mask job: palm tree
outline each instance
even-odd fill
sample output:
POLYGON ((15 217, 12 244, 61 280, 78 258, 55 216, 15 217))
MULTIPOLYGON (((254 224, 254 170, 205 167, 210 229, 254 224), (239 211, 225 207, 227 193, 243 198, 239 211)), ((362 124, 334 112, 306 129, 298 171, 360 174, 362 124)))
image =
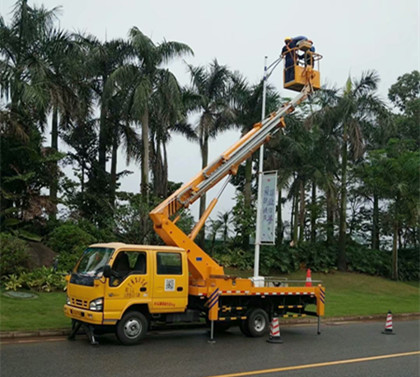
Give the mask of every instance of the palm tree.
POLYGON ((229 235, 230 222, 231 214, 230 210, 225 212, 221 213, 218 214, 218 220, 221 224, 221 231, 223 239, 223 243, 224 247, 226 247, 226 243, 229 235))
POLYGON ((210 251, 210 255, 213 255, 215 243, 217 235, 220 231, 223 225, 222 221, 218 220, 210 220, 210 234, 211 244, 210 251))
POLYGON ((162 66, 175 58, 194 53, 186 44, 170 41, 165 41, 157 45, 148 37, 143 34, 136 26, 130 30, 129 35, 131 50, 130 54, 132 61, 119 68, 112 75, 111 77, 114 88, 120 80, 133 83, 128 89, 126 100, 127 108, 133 121, 141 124, 142 133, 141 134, 142 141, 141 162, 141 191, 143 200, 148 201, 149 177, 149 157, 150 153, 149 142, 149 134, 150 112, 152 107, 153 95, 157 90, 165 91, 165 86, 170 82, 172 83, 177 80, 169 70, 165 70, 162 66), (166 79, 168 75, 172 76, 170 80, 166 79))
MULTIPOLYGON (((48 113, 52 113, 51 138, 51 149, 52 155, 58 151, 58 132, 59 124, 58 113, 62 115, 62 123, 69 119, 78 109, 78 103, 71 80, 77 62, 71 58, 73 50, 69 35, 53 27, 58 8, 47 10, 43 8, 29 7, 26 0, 21 0, 16 2, 10 28, 0 19, 1 56, 5 59, 1 61, 1 80, 2 94, 11 99, 9 106, 10 112, 9 128, 23 140, 28 141, 31 129, 36 123, 43 132, 48 113)), ((50 158, 52 177, 50 181, 50 195, 49 199, 52 203, 52 217, 55 217, 58 186, 58 156, 50 158)))
POLYGON ((129 44, 120 39, 113 40, 102 43, 95 38, 89 36, 84 38, 84 42, 88 48, 88 64, 90 71, 92 89, 95 93, 100 105, 98 155, 99 167, 105 174, 106 170, 107 151, 117 138, 113 130, 113 121, 122 117, 124 113, 121 104, 121 100, 116 107, 115 104, 117 95, 113 97, 113 87, 109 81, 110 77, 115 71, 124 66, 128 59, 130 50, 129 44))
POLYGON ((173 75, 167 70, 162 70, 161 74, 162 76, 161 81, 163 84, 152 94, 151 109, 150 133, 151 157, 151 166, 153 181, 153 195, 163 198, 167 197, 168 189, 168 165, 167 146, 171 138, 172 133, 178 133, 190 140, 195 140, 196 135, 191 125, 186 120, 185 99, 185 90, 179 87, 178 83, 173 75))
POLYGON ((31 7, 27 4, 27 0, 19 0, 15 3, 11 25, 7 26, 2 18, 0 18, 0 54, 3 58, 0 62, 0 81, 1 95, 11 102, 7 105, 11 115, 10 126, 15 134, 24 139, 28 140, 30 129, 29 118, 43 130, 46 122, 46 114, 49 103, 49 97, 42 80, 45 75, 42 68, 45 61, 45 55, 43 49, 46 40, 52 31, 57 8, 50 10, 43 8, 31 7))
MULTIPOLYGON (((200 147, 203 169, 208 165, 209 147, 209 140, 216 137, 218 133, 225 131, 235 125, 236 117, 229 94, 231 74, 227 67, 219 64, 215 58, 208 68, 202 66, 194 67, 190 65, 188 66, 191 77, 190 100, 189 109, 199 113, 199 119, 196 126, 195 131, 200 147)), ((200 198, 200 218, 203 214, 206 207, 206 194, 200 198)), ((198 239, 198 244, 203 244, 205 231, 203 227, 198 239)))
POLYGON ((379 78, 374 71, 363 74, 360 80, 356 80, 348 79, 342 95, 333 109, 331 114, 341 132, 340 145, 341 150, 340 155, 341 159, 340 164, 340 191, 339 224, 339 239, 338 268, 343 271, 346 270, 346 227, 347 205, 347 175, 349 159, 356 160, 362 156, 364 149, 362 130, 362 122, 370 117, 372 113, 377 110, 380 100, 376 97, 375 92, 379 78))
MULTIPOLYGON (((339 153, 339 137, 335 118, 331 115, 338 102, 339 98, 335 89, 330 89, 324 88, 316 93, 314 100, 314 106, 317 110, 313 112, 307 120, 309 126, 317 136, 314 141, 311 160, 313 164, 314 169, 312 173, 312 206, 316 209, 315 202, 316 202, 315 195, 316 187, 319 187, 325 195, 326 213, 326 232, 327 244, 332 245, 334 238, 334 223, 337 193, 335 178, 337 176, 339 153)), ((311 215, 311 220, 312 224, 311 239, 315 241, 314 227, 315 215, 311 215)))

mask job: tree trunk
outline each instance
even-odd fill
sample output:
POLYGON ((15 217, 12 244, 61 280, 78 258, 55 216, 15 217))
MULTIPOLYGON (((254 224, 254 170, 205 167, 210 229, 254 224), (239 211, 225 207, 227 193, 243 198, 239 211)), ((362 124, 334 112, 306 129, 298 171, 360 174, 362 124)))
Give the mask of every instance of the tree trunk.
POLYGON ((311 204, 312 208, 311 211, 311 242, 314 243, 316 242, 316 185, 315 181, 312 181, 312 187, 311 204))
MULTIPOLYGON (((202 160, 202 169, 204 169, 208 164, 208 138, 204 138, 204 139, 200 145, 202 160)), ((205 225, 203 225, 203 226, 197 237, 197 242, 199 246, 203 248, 204 247, 205 235, 205 225)), ((205 211, 206 207, 206 194, 205 194, 200 198, 199 217, 201 218, 205 211)))
MULTIPOLYGON (((398 280, 399 276, 398 271, 398 233, 399 229, 398 222, 397 220, 394 221, 393 230, 393 237, 392 258, 392 279, 394 280, 398 280)), ((398 215, 398 214, 396 212, 395 217, 396 220, 398 215)), ((397 210, 394 211, 397 212, 397 210)))
POLYGON ((290 238, 293 242, 294 224, 294 220, 295 202, 295 195, 292 195, 291 215, 290 220, 290 238))
POLYGON ((296 192, 294 196, 295 196, 294 203, 294 208, 293 213, 294 211, 293 228, 293 236, 292 241, 294 246, 296 246, 298 243, 298 239, 299 219, 299 192, 296 192))
POLYGON ((163 164, 161 152, 161 148, 160 141, 157 139, 155 143, 151 142, 150 144, 151 152, 151 163, 153 179, 153 189, 154 195, 159 197, 163 197, 163 164))
POLYGON ((141 120, 142 126, 142 153, 141 176, 141 193, 143 202, 148 203, 149 199, 149 139, 149 116, 148 109, 146 108, 141 120))
MULTIPOLYGON (((106 105, 102 99, 100 114, 99 135, 98 148, 98 152, 99 156, 98 158, 100 170, 104 173, 106 172, 106 127, 106 121, 107 123, 106 114, 106 105)), ((104 87, 105 85, 106 77, 103 77, 104 83, 104 87)))
MULTIPOLYGON (((51 219, 55 220, 57 212, 57 205, 58 183, 58 162, 56 161, 52 163, 53 178, 50 186, 50 198, 52 205, 51 219)), ((51 137, 51 149, 53 153, 58 152, 58 109, 55 105, 53 108, 52 120, 51 137)))
POLYGON ((281 245, 283 241, 284 237, 284 230, 282 218, 282 190, 279 186, 278 190, 277 219, 277 245, 281 245))
POLYGON ((110 197, 110 203, 114 208, 115 204, 116 196, 117 174, 117 163, 118 141, 118 124, 114 124, 113 137, 112 151, 111 164, 111 174, 110 197))
POLYGON ((167 153, 166 144, 164 143, 162 144, 163 152, 163 157, 162 186, 162 194, 164 198, 166 198, 168 194, 168 164, 167 153))
POLYGON ((376 192, 374 192, 373 195, 373 218, 372 233, 371 248, 375 250, 379 250, 380 245, 379 236, 379 200, 378 196, 376 192))
POLYGON ((326 194, 326 203, 327 209, 326 207, 327 217, 326 231, 327 237, 327 245, 332 245, 334 238, 334 209, 333 196, 331 190, 327 187, 326 194))
POLYGON ((347 196, 347 158, 348 160, 347 151, 347 134, 345 131, 343 137, 342 153, 341 176, 340 199, 340 208, 339 231, 339 241, 338 260, 338 264, 337 266, 340 271, 346 271, 347 267, 346 254, 346 218, 347 196))
POLYGON ((306 206, 305 199, 305 183, 303 179, 301 179, 300 182, 300 200, 299 221, 299 243, 303 242, 304 241, 305 221, 305 210, 306 206))

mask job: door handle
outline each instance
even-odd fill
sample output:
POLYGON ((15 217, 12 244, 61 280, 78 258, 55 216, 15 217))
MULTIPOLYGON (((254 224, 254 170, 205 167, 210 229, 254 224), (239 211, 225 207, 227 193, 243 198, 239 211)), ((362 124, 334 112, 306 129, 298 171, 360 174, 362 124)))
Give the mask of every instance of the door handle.
POLYGON ((147 288, 145 287, 141 287, 140 290, 140 292, 146 292, 147 288))
POLYGON ((183 291, 183 287, 177 287, 177 290, 178 292, 183 291))

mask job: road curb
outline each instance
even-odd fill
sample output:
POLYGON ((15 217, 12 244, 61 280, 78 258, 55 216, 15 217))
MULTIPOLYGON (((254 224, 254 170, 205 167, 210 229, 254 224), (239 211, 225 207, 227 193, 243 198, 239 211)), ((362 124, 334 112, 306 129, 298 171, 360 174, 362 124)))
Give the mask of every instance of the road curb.
MULTIPOLYGON (((70 334, 70 328, 66 329, 46 329, 34 331, 0 331, 0 340, 8 339, 21 338, 46 337, 53 337, 66 336, 70 334)), ((331 325, 336 323, 353 322, 375 321, 386 320, 386 312, 385 314, 358 316, 351 316, 329 317, 322 320, 322 323, 326 325, 331 325)), ((281 322, 281 326, 284 326, 300 324, 312 324, 317 322, 317 318, 302 318, 300 319, 288 319, 281 322)), ((416 313, 401 313, 393 314, 394 321, 411 320, 420 319, 420 312, 416 313)), ((189 328, 182 325, 182 329, 189 328)))

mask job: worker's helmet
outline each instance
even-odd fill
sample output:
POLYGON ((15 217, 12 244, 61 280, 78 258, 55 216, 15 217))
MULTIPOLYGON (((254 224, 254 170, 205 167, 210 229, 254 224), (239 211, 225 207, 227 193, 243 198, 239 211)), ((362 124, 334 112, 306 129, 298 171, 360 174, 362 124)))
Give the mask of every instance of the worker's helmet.
POLYGON ((287 42, 292 40, 292 38, 290 37, 285 37, 284 41, 287 42))

